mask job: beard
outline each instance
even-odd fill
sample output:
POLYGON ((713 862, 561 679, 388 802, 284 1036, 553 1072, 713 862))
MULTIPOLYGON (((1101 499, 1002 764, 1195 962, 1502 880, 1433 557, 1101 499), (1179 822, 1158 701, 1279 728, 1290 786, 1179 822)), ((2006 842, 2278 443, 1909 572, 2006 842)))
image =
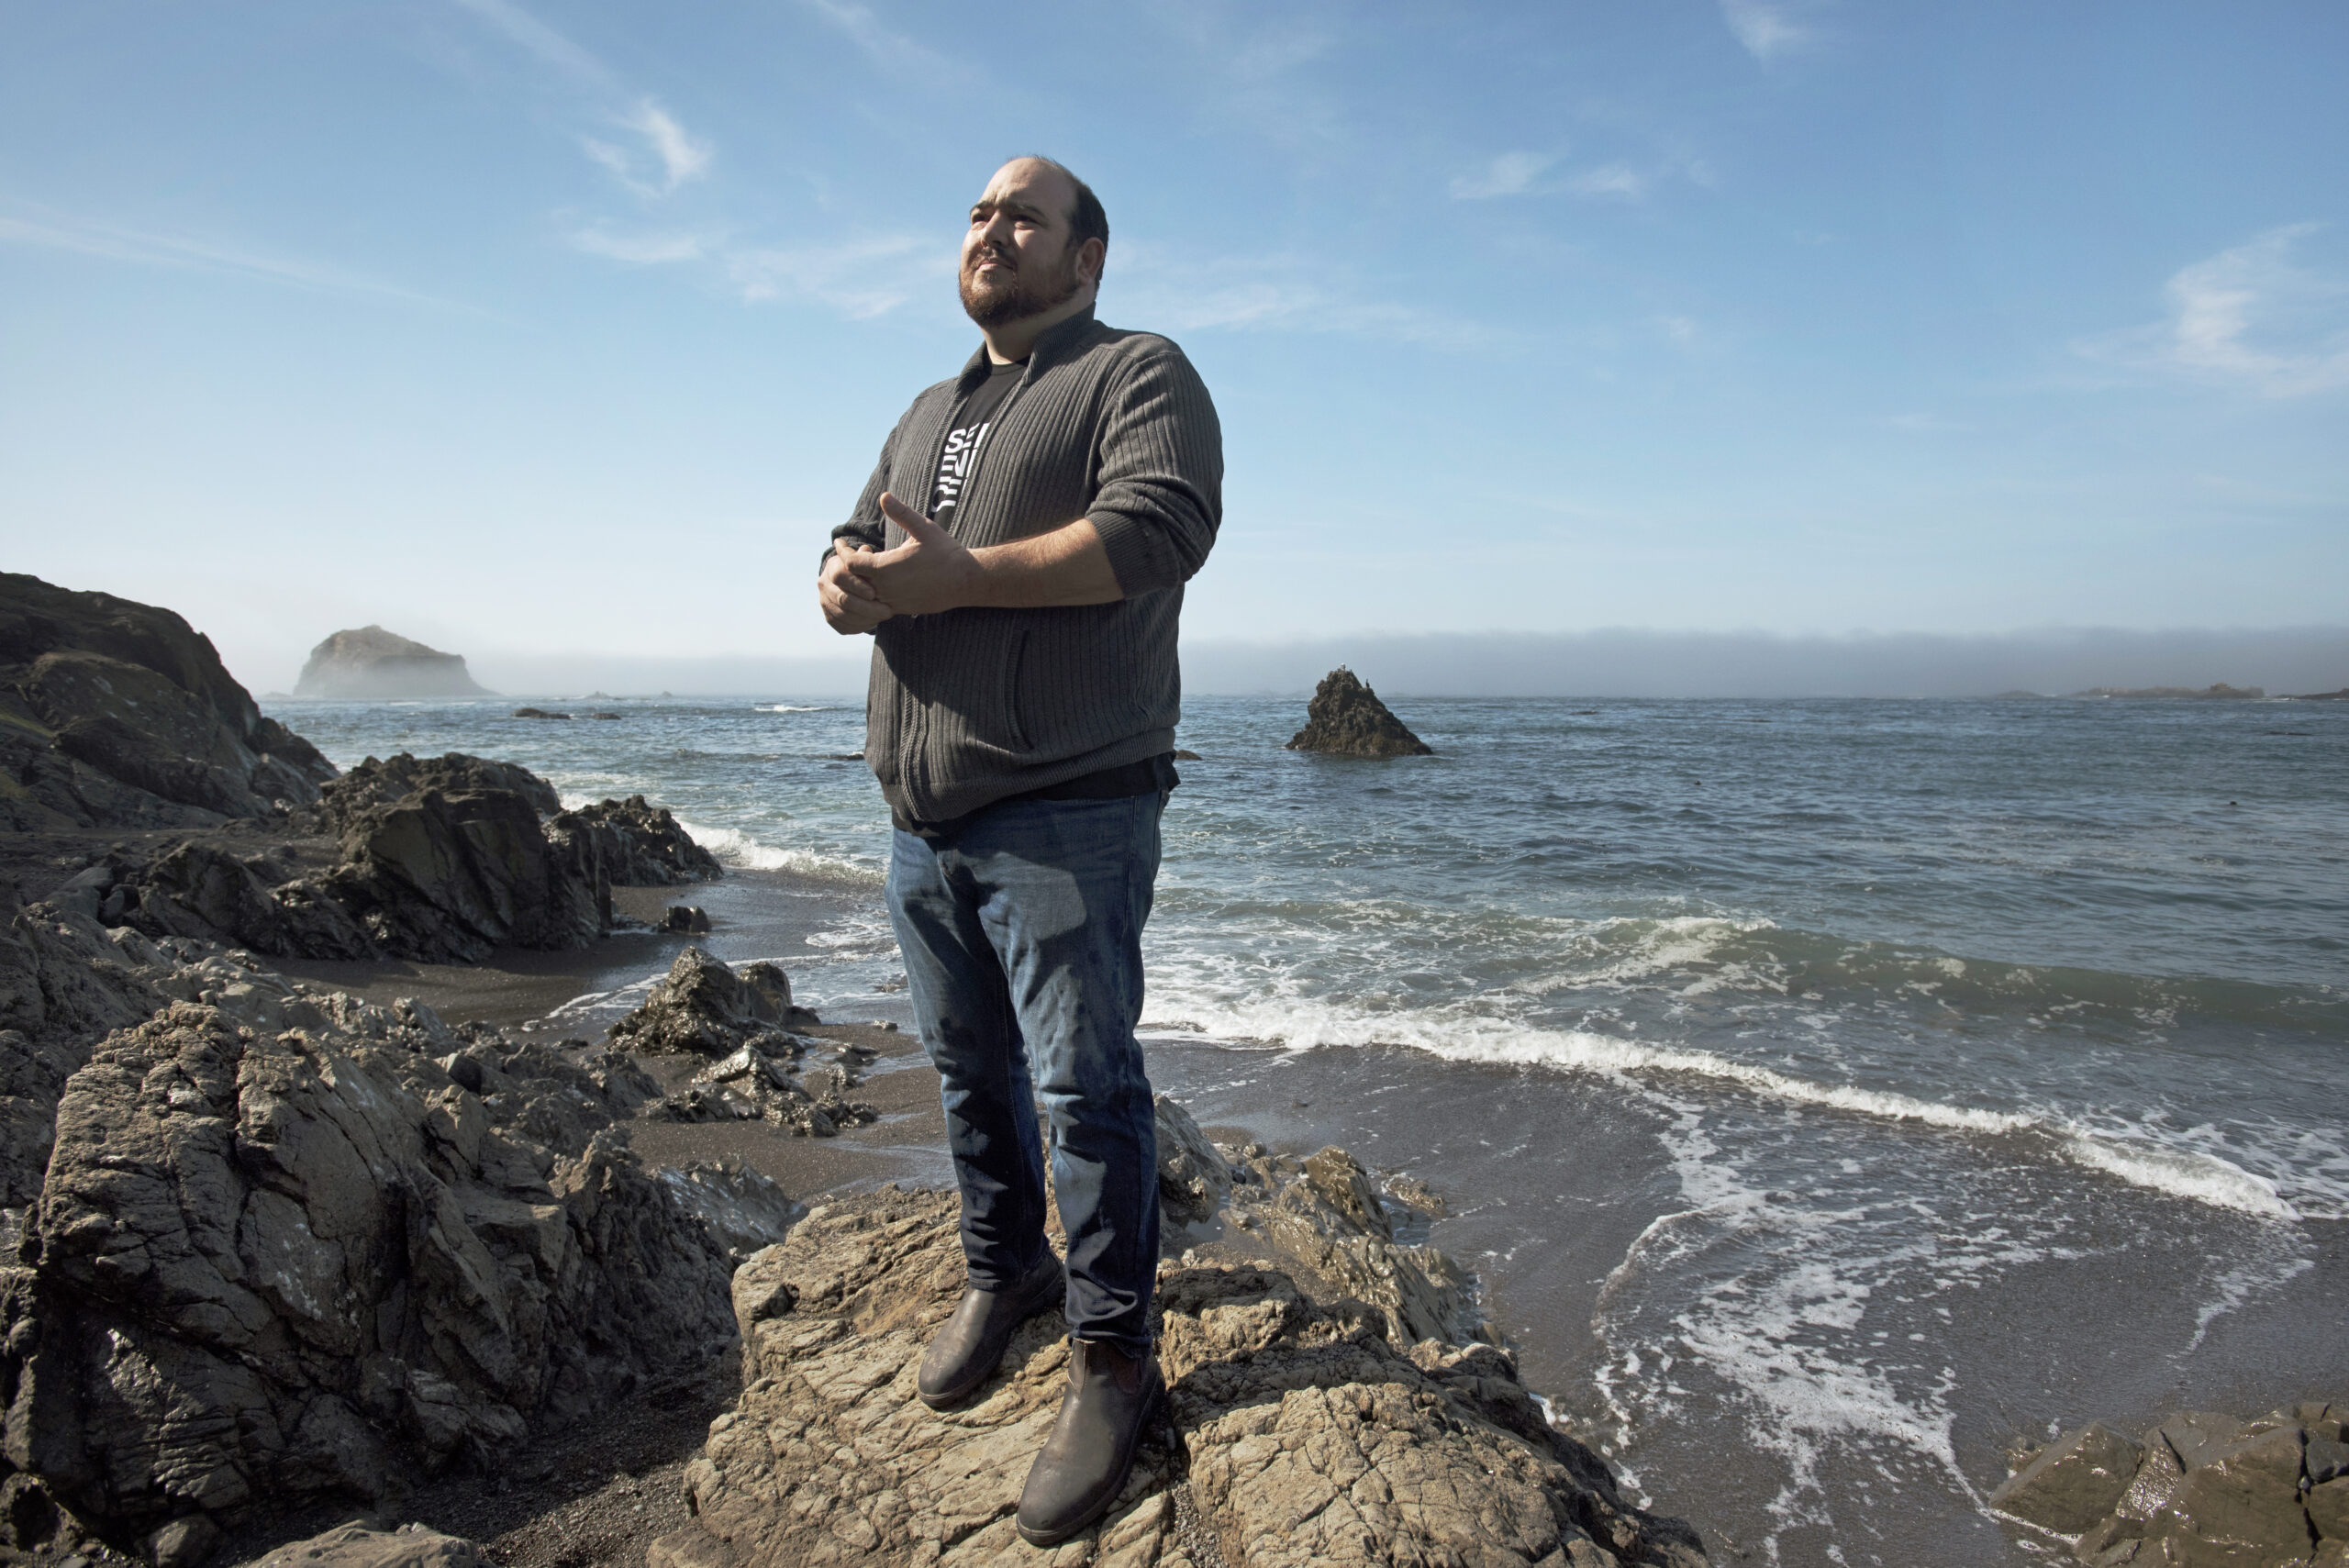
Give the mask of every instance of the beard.
POLYGON ((975 254, 963 264, 959 280, 960 299, 969 317, 983 328, 996 328, 1041 314, 1073 298, 1080 285, 1075 265, 1075 245, 1067 245, 1057 263, 1045 266, 993 252, 985 253, 1005 263, 1010 274, 981 275, 974 269, 982 256, 975 254))

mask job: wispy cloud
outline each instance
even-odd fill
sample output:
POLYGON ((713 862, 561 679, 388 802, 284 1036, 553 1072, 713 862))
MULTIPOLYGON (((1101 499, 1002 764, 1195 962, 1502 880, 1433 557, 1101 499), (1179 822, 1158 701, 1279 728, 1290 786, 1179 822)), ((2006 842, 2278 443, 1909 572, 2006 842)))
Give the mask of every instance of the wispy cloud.
POLYGON ((901 72, 910 68, 934 77, 963 74, 947 58, 885 22, 870 8, 852 0, 801 0, 804 6, 850 39, 885 70, 901 72))
POLYGON ((1447 350, 1486 350, 1504 342, 1503 335, 1476 321, 1425 306, 1381 297, 1324 264, 1296 256, 1197 258, 1186 253, 1178 266, 1168 252, 1144 242, 1130 244, 1119 272, 1124 280, 1109 308, 1169 332, 1219 330, 1328 333, 1389 339, 1447 350))
POLYGON ((636 150, 592 134, 580 137, 581 150, 631 191, 649 199, 664 196, 707 172, 714 153, 709 142, 695 137, 651 97, 627 93, 617 74, 590 52, 508 0, 453 0, 457 4, 599 102, 599 117, 607 127, 632 134, 642 145, 636 150))
POLYGON ((1501 153, 1480 171, 1455 175, 1450 182, 1450 193, 1454 199, 1466 200, 1486 199, 1525 194, 1534 189, 1538 179, 1558 161, 1558 155, 1520 150, 1501 153))
POLYGON ((633 266, 696 266, 719 287, 747 303, 801 301, 821 305, 855 319, 884 315, 924 293, 949 289, 956 258, 952 243, 899 235, 863 236, 828 245, 776 245, 747 241, 723 229, 629 230, 596 221, 570 229, 565 238, 575 250, 633 266))
POLYGON ((711 256, 723 240, 718 237, 693 232, 623 233, 599 223, 574 229, 568 237, 573 247, 584 252, 635 265, 660 265, 694 261, 711 256))
POLYGON ((674 192, 680 184, 704 174, 713 155, 708 145, 692 137, 649 98, 639 103, 618 122, 643 139, 655 169, 641 170, 639 159, 621 147, 593 138, 582 138, 583 148, 631 190, 647 196, 662 196, 674 192))
POLYGON ((1650 177, 1621 162, 1604 165, 1575 176, 1569 183, 1570 188, 1579 195, 1620 197, 1635 199, 1646 195, 1652 182, 1650 177))
POLYGON ((2349 385, 2349 280, 2298 265, 2292 253, 2319 225, 2297 224, 2273 229, 2177 272, 2165 286, 2170 311, 2163 321, 2078 342, 2075 348, 2087 357, 2135 369, 2223 385, 2274 398, 2305 395, 2349 385))
POLYGON ((1812 39, 1811 29, 1795 19, 1788 6, 1764 0, 1719 0, 1723 18, 1741 44, 1758 60, 1765 63, 1801 49, 1812 39))
POLYGON ((539 60, 583 83, 609 89, 617 85, 612 72, 593 55, 508 0, 453 0, 539 60))
POLYGON ((880 316, 896 308, 927 289, 951 287, 956 259, 952 245, 905 236, 875 236, 820 246, 745 247, 727 251, 720 259, 727 275, 744 300, 803 299, 820 303, 855 319, 880 316))
POLYGON ((132 264, 209 272, 326 293, 382 299, 471 312, 473 308, 361 274, 305 259, 271 253, 203 237, 124 228, 42 210, 38 217, 0 214, 0 243, 73 252, 132 264))

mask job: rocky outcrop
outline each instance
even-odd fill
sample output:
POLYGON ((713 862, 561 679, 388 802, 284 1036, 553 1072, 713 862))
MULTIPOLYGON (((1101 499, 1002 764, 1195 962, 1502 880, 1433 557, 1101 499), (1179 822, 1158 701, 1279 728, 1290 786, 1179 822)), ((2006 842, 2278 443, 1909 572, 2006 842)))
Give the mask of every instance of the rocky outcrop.
POLYGON ((1400 1563, 1698 1565, 1706 1560, 1692 1530, 1630 1506, 1596 1453, 1545 1422, 1506 1353, 1487 1344, 1397 1343, 1382 1313, 1353 1299, 1311 1297, 1280 1267, 1168 1260, 1159 1273, 1156 1324, 1172 1413, 1144 1442, 1131 1481, 1102 1524, 1049 1553, 1019 1543, 1011 1521, 1026 1471, 1052 1422, 1064 1385, 1067 1352, 1061 1325, 1048 1313, 1017 1331, 1000 1370, 968 1406, 940 1415, 919 1404, 913 1385, 922 1351, 965 1283, 953 1195, 890 1189, 814 1211, 784 1243, 754 1255, 732 1282, 746 1388, 685 1476, 696 1524, 654 1541, 650 1568, 725 1568, 782 1562, 975 1563, 1037 1562, 1122 1568, 1400 1563))
POLYGON ((584 1419, 650 1376, 718 1352, 730 1338, 728 1251, 773 1236, 795 1210, 753 1172, 649 1173, 627 1148, 621 1122, 652 1099, 656 1085, 618 1052, 520 1043, 477 1027, 453 1031, 417 1004, 386 1008, 303 990, 217 955, 183 982, 201 993, 107 1039, 65 1086, 46 1188, 27 1219, 21 1265, 0 1279, 6 1325, 6 1464, 117 1546, 144 1540, 178 1520, 234 1523, 251 1505, 328 1493, 373 1500, 406 1478, 495 1451, 542 1424, 584 1419))
POLYGON ((361 811, 342 837, 342 863, 320 883, 319 891, 347 909, 384 952, 429 962, 476 962, 499 945, 555 951, 587 947, 611 929, 610 883, 590 843, 555 842, 546 833, 527 797, 508 790, 484 789, 449 794, 430 790, 361 811))
POLYGON ((173 828, 279 816, 314 802, 335 769, 307 742, 261 713, 248 692, 226 671, 209 640, 171 611, 97 593, 73 593, 23 574, 0 573, 0 831, 54 831, 83 828, 173 828))
POLYGON ((539 817, 551 817, 562 809, 554 787, 524 767, 451 751, 437 758, 420 758, 403 752, 386 761, 371 756, 321 789, 317 814, 326 831, 340 837, 370 807, 393 804, 412 795, 433 791, 449 794, 504 791, 520 795, 539 817))
MULTIPOLYGON (((761 962, 747 965, 740 975, 699 947, 688 947, 678 954, 666 976, 651 987, 644 1003, 609 1027, 609 1037, 617 1046, 650 1053, 693 1053, 714 1057, 727 1056, 751 1040, 821 1021, 814 1012, 793 1004, 788 975, 775 963, 761 962)), ((788 1051, 791 1043, 786 1037, 777 1049, 788 1051)))
POLYGON ((387 956, 427 962, 476 962, 500 946, 557 951, 587 947, 615 928, 610 892, 615 885, 666 884, 718 876, 723 868, 662 809, 639 795, 564 813, 551 786, 520 766, 451 752, 437 759, 370 758, 325 788, 309 822, 338 840, 306 871, 289 846, 242 854, 209 839, 189 840, 144 862, 94 866, 70 892, 100 919, 130 924, 151 936, 173 935, 233 944, 273 955, 354 960, 387 956))
POLYGON ((1989 1497, 1993 1509, 2071 1543, 2077 1561, 2100 1568, 2171 1563, 2236 1565, 2252 1568, 2349 1568, 2349 1444, 2343 1441, 2347 1405, 2302 1404, 2248 1422, 2213 1413, 2183 1412, 2136 1439, 2095 1422, 2030 1455, 1989 1497))
POLYGON ((862 1081, 862 1068, 876 1054, 870 1048, 851 1044, 838 1046, 831 1064, 815 1064, 805 1061, 813 1040, 773 1032, 755 1034, 739 1050, 702 1069, 659 1109, 669 1119, 696 1122, 762 1119, 793 1137, 831 1137, 842 1129, 876 1121, 880 1112, 869 1104, 847 1100, 846 1091, 862 1081))
POLYGON ((1308 723, 1287 744, 1287 749, 1379 759, 1406 755, 1432 755, 1432 750, 1402 724, 1366 684, 1342 665, 1321 679, 1308 706, 1308 723))
POLYGON ((489 695, 470 677, 462 656, 440 651, 373 625, 360 628, 337 631, 313 649, 293 693, 296 697, 330 700, 407 700, 489 695))
POLYGON ((694 841, 667 809, 651 806, 640 794, 623 801, 610 800, 557 814, 546 826, 547 836, 560 847, 579 843, 599 863, 610 884, 620 886, 674 885, 721 878, 724 868, 713 854, 694 841))
POLYGON ((165 955, 134 931, 109 931, 86 916, 37 905, 16 914, 0 932, 0 1207, 19 1208, 37 1197, 50 1158, 56 1103, 69 1077, 86 1062, 93 1043, 112 1031, 139 1022, 184 990, 165 955))

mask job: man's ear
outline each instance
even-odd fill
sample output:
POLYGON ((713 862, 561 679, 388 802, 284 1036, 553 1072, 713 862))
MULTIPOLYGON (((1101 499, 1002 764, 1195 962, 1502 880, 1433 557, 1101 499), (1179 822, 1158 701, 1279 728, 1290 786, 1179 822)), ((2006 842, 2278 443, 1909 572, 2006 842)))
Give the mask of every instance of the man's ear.
POLYGON ((1098 238, 1088 238, 1080 247, 1077 258, 1076 272, 1082 282, 1098 285, 1106 261, 1106 242, 1098 238))

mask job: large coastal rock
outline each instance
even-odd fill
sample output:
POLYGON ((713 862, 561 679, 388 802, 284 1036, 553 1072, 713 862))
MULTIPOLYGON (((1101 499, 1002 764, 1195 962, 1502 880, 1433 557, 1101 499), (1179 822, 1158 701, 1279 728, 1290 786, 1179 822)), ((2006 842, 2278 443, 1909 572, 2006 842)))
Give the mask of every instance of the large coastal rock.
POLYGON ((0 573, 0 830, 50 831, 84 828, 173 828, 276 816, 314 802, 334 769, 309 743, 261 713, 248 692, 228 674, 208 639, 171 611, 97 593, 75 593, 23 574, 0 573))
POLYGON ((782 1245, 758 1253, 735 1275, 733 1299, 744 1346, 745 1392, 685 1475, 696 1525, 654 1542, 651 1568, 718 1568, 787 1562, 1196 1564, 1178 1528, 1182 1491, 1224 1561, 1231 1564, 1480 1563, 1702 1563, 1694 1532, 1628 1506, 1596 1454, 1545 1423, 1503 1353, 1488 1346, 1393 1345, 1379 1315, 1353 1301, 1314 1302, 1278 1269, 1164 1263, 1158 1284, 1159 1335, 1173 1417, 1145 1440, 1132 1481, 1103 1523, 1052 1552, 1024 1547, 1011 1526, 1021 1483, 1055 1413, 1066 1375, 1066 1340, 1052 1314, 1032 1319, 1016 1334, 1001 1369, 971 1404, 941 1416, 918 1402, 913 1381, 927 1340, 952 1309, 964 1282, 953 1196, 890 1189, 814 1211, 782 1245))
POLYGON ((1321 679, 1309 703, 1307 725, 1286 743, 1288 749, 1380 759, 1404 755, 1432 755, 1432 750, 1402 724, 1363 681, 1342 665, 1321 679))
POLYGON ((306 867, 288 862, 286 846, 249 853, 206 839, 189 840, 141 862, 94 866, 74 894, 94 916, 148 932, 228 943, 273 955, 351 960, 386 956, 426 962, 476 962, 500 946, 557 951, 587 947, 614 929, 613 886, 664 884, 722 875, 718 862, 692 840, 669 812, 637 796, 565 812, 550 784, 518 765, 451 752, 440 758, 370 758, 324 788, 309 822, 338 840, 306 867))
POLYGON ((445 794, 499 790, 520 795, 539 817, 552 817, 562 809, 554 787, 525 767, 451 751, 435 759, 400 753, 385 761, 371 756, 321 788, 317 814, 326 829, 339 837, 349 830, 365 810, 433 790, 445 794))
POLYGON ((407 700, 489 695, 469 676, 463 656, 442 652, 374 625, 334 632, 313 650, 298 679, 294 694, 296 697, 336 700, 407 700))
POLYGON ((2099 1422, 2062 1437, 2023 1462, 1988 1499, 1994 1510, 2072 1543, 2076 1559, 2097 1568, 2181 1563, 2256 1568, 2349 1568, 2349 1444, 2343 1441, 2347 1406, 2315 1401, 2247 1422, 2210 1412, 2183 1412, 2134 1440, 2099 1422))
MULTIPOLYGON (((1361 1564, 1700 1565, 1706 1559, 1693 1530, 1631 1507, 1595 1452, 1549 1424, 1500 1348, 1397 1337, 1390 1307, 1302 1288, 1296 1261, 1274 1250, 1260 1260, 1191 1254, 1162 1263, 1155 1310, 1172 1411, 1145 1440, 1132 1479, 1102 1524, 1049 1552, 1023 1545, 1011 1519, 1027 1470, 1052 1421, 1066 1377, 1067 1346, 1056 1316, 1035 1318, 1017 1331, 1001 1369, 968 1406, 940 1415, 918 1403, 913 1385, 922 1351, 965 1283, 954 1196, 894 1188, 815 1210, 781 1245, 755 1253, 732 1282, 746 1387, 685 1478, 697 1523, 653 1542, 650 1568, 758 1568, 775 1563, 1098 1564, 1102 1568, 1361 1564)), ((1316 1247, 1337 1233, 1391 1247, 1383 1198, 1342 1151, 1324 1151, 1315 1174, 1255 1155, 1228 1160, 1202 1139, 1161 1171, 1162 1194, 1188 1208, 1221 1183, 1305 1215, 1316 1247)), ((1413 1249, 1386 1255, 1389 1269, 1408 1274, 1423 1261, 1413 1249)))
POLYGON ((705 1183, 737 1233, 722 1239, 677 1184, 644 1171, 616 1125, 651 1098, 656 1085, 618 1053, 519 1044, 483 1029, 451 1031, 421 1006, 380 1008, 340 995, 311 996, 255 968, 106 1040, 65 1087, 47 1185, 26 1222, 22 1265, 0 1276, 6 1317, 6 1464, 110 1541, 131 1546, 188 1519, 231 1526, 250 1507, 327 1493, 370 1500, 463 1457, 486 1457, 542 1424, 585 1419, 646 1378, 718 1353, 731 1338, 729 1251, 794 1212, 760 1177, 736 1169, 705 1183))

